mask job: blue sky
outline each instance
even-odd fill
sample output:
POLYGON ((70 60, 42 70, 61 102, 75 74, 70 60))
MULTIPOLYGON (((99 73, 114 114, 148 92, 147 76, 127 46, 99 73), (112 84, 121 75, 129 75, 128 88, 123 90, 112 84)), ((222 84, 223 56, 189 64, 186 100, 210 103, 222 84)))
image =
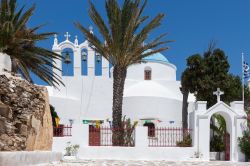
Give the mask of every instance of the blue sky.
MULTIPOLYGON (((202 53, 207 49, 208 43, 212 40, 216 41, 218 47, 224 50, 229 59, 230 65, 231 65, 230 72, 240 75, 241 71, 241 52, 244 52, 246 61, 250 62, 250 0, 148 0, 148 4, 144 14, 152 17, 161 12, 166 14, 163 25, 157 29, 154 33, 151 33, 149 37, 154 37, 162 33, 169 32, 167 39, 175 40, 175 42, 169 44, 170 49, 162 53, 169 59, 169 61, 177 66, 177 78, 179 79, 182 72, 185 68, 186 64, 186 58, 191 55, 197 53, 202 53)), ((64 33, 68 31, 73 36, 78 35, 80 42, 84 40, 83 36, 73 24, 73 22, 79 21, 86 27, 92 25, 87 12, 88 7, 88 0, 19 0, 19 5, 24 4, 31 5, 32 3, 36 3, 37 9, 28 26, 33 26, 44 23, 48 23, 41 31, 51 31, 59 33, 59 41, 64 40, 64 33)), ((92 0, 96 5, 98 10, 105 16, 104 4, 104 0, 92 0)), ((52 38, 44 42, 38 43, 42 46, 51 49, 53 42, 53 38, 52 38)), ((40 83, 40 82, 37 78, 35 82, 40 83)), ((95 28, 94 31, 97 33, 95 28)))

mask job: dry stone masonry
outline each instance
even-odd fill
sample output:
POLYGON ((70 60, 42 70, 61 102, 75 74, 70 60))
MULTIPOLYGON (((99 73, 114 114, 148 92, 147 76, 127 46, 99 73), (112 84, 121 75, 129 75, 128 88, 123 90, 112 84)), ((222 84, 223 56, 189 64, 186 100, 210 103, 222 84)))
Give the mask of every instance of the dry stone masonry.
POLYGON ((30 83, 17 77, 12 76, 8 73, 6 74, 0 75, 0 151, 4 151, 39 150, 51 150, 52 144, 52 124, 49 106, 48 95, 47 89, 44 87, 37 86, 30 83))

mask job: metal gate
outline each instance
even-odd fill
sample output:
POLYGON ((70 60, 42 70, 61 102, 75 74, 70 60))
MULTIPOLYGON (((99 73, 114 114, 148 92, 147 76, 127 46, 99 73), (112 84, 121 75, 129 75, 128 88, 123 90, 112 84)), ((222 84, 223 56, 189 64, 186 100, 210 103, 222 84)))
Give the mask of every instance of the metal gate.
POLYGON ((229 135, 228 133, 224 135, 225 150, 225 159, 226 161, 230 161, 230 133, 229 135))
POLYGON ((101 139, 101 135, 100 128, 95 127, 92 125, 90 125, 89 128, 89 146, 100 146, 101 139))

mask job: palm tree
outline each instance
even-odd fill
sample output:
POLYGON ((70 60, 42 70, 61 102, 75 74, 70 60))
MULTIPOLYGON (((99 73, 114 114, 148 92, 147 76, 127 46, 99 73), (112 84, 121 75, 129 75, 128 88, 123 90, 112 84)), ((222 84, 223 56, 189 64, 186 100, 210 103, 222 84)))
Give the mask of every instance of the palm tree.
MULTIPOLYGON (((105 42, 104 42, 79 23, 75 23, 76 25, 86 37, 93 46, 94 49, 110 62, 113 66, 113 114, 113 128, 122 128, 122 109, 124 85, 128 67, 134 64, 141 63, 143 59, 148 56, 168 49, 168 46, 162 46, 171 41, 161 41, 162 38, 166 36, 166 34, 159 35, 159 36, 147 44, 143 44, 146 39, 148 39, 149 33, 161 25, 161 22, 164 17, 164 14, 159 14, 146 24, 145 21, 148 20, 149 16, 141 16, 147 3, 147 1, 142 2, 141 0, 124 0, 123 5, 120 7, 117 0, 106 0, 105 4, 108 21, 107 25, 91 1, 90 4, 89 14, 93 22, 94 22, 105 42), (143 23, 145 26, 141 27, 143 23)), ((113 145, 122 145, 122 133, 120 130, 113 133, 113 145)))
POLYGON ((33 72, 50 85, 56 86, 62 82, 59 75, 53 73, 52 68, 59 70, 54 64, 55 63, 54 59, 60 59, 61 56, 50 51, 44 48, 36 46, 36 43, 48 39, 51 35, 55 34, 54 32, 44 33, 36 33, 43 25, 38 26, 33 28, 28 28, 27 24, 35 10, 35 6, 34 5, 25 11, 25 7, 23 6, 17 11, 17 4, 16 0, 1 0, 0 13, 0 52, 5 53, 10 56, 12 64, 11 71, 14 73, 19 73, 26 79, 32 83, 30 72, 33 72))
POLYGON ((211 119, 211 122, 210 126, 213 131, 213 137, 215 133, 216 134, 222 139, 223 139, 223 138, 227 132, 226 126, 226 122, 224 118, 219 114, 214 114, 211 119))

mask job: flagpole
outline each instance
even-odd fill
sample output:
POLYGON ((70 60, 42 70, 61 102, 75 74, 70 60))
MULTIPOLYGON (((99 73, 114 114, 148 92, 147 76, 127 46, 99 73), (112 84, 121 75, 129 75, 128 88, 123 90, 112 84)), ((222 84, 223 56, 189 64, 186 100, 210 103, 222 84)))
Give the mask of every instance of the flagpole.
POLYGON ((244 105, 244 54, 242 51, 242 99, 244 105))

